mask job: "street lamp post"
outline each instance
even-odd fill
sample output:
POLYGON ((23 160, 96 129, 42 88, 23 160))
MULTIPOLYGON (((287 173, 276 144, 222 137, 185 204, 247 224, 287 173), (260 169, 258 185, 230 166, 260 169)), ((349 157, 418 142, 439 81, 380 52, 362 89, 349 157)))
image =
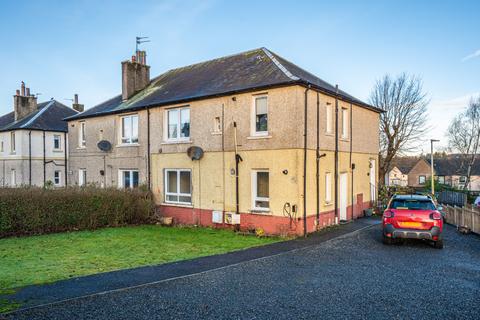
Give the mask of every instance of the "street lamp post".
POLYGON ((433 197, 435 192, 434 187, 434 166, 433 149, 433 143, 435 142, 439 142, 439 140, 433 139, 430 140, 431 144, 431 193, 433 197))

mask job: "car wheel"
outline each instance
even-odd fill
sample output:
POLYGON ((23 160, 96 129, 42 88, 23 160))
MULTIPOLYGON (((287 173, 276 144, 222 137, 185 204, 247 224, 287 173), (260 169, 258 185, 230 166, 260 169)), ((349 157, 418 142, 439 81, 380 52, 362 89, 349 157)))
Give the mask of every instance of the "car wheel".
POLYGON ((386 237, 384 234, 383 236, 383 244, 390 245, 393 243, 393 239, 389 237, 386 237))
POLYGON ((439 249, 443 249, 443 240, 437 240, 439 241, 434 241, 434 248, 439 249))

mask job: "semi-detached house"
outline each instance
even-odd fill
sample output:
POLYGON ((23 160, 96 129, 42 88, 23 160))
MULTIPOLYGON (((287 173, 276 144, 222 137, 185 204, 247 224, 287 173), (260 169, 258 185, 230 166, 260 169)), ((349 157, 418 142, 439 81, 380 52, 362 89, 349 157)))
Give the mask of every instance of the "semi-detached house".
POLYGON ((378 126, 380 110, 359 100, 329 84, 265 48, 262 48, 167 71, 152 80, 144 51, 138 51, 132 60, 122 62, 122 94, 68 119, 69 131, 69 170, 75 183, 131 188, 143 185, 151 187, 160 215, 172 217, 176 223, 209 226, 224 226, 235 223, 241 229, 261 228, 269 234, 281 234, 310 232, 325 226, 358 217, 376 197, 379 138, 378 126))
POLYGON ((53 99, 38 104, 36 95, 30 94, 30 89, 22 82, 21 89, 17 90, 13 100, 13 111, 0 117, 0 187, 43 186, 52 184, 56 187, 61 187, 67 184, 67 173, 65 164, 68 160, 67 131, 67 123, 62 119, 74 115, 83 110, 81 104, 74 104, 72 109, 53 99))

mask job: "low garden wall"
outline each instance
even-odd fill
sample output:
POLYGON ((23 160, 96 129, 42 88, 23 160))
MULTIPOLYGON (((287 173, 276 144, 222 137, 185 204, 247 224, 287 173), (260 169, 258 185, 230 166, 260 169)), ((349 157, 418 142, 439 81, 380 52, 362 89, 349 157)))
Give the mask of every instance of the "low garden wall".
POLYGON ((64 189, 47 189, 30 187, 32 188, 0 188, 0 238, 10 236, 51 233, 66 231, 96 229, 102 227, 142 224, 151 222, 154 209, 154 203, 150 193, 139 189, 131 190, 107 189, 92 187, 81 188, 75 187, 64 189))

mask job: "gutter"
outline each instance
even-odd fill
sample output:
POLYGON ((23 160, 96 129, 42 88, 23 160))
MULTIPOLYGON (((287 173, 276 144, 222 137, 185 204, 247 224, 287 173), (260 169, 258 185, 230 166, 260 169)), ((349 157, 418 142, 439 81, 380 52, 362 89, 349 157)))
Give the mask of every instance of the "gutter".
POLYGON ((147 109, 147 178, 148 190, 151 191, 151 149, 150 130, 150 109, 147 109))
POLYGON ((31 135, 32 131, 30 129, 29 134, 29 186, 32 186, 32 152, 31 139, 31 135))

